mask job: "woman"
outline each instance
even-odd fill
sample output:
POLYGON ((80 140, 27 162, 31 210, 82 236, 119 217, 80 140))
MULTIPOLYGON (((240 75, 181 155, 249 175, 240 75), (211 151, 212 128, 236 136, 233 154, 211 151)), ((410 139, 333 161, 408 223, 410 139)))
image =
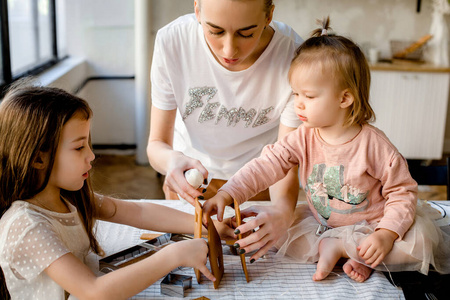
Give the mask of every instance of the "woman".
MULTIPOLYGON (((291 90, 287 78, 287 72, 295 51, 303 40, 289 27, 279 22, 272 22, 274 7, 272 0, 195 0, 195 14, 183 16, 159 30, 156 39, 151 73, 152 87, 152 102, 151 127, 147 153, 152 167, 166 176, 164 187, 166 199, 178 199, 177 195, 192 203, 196 197, 210 198, 243 165, 260 154, 261 148, 296 128, 300 123, 293 110, 291 90), (209 175, 212 179, 203 195, 186 182, 183 172, 193 168, 198 169, 206 179, 209 175)), ((257 207, 242 211, 242 216, 258 215, 246 225, 249 230, 259 226, 260 230, 240 242, 241 246, 247 244, 247 250, 260 249, 255 258, 262 256, 291 224, 298 193, 298 179, 294 169, 284 181, 271 188, 272 207, 257 207), (290 187, 280 189, 280 185, 290 187)), ((264 191, 253 199, 269 199, 269 191, 264 191)))

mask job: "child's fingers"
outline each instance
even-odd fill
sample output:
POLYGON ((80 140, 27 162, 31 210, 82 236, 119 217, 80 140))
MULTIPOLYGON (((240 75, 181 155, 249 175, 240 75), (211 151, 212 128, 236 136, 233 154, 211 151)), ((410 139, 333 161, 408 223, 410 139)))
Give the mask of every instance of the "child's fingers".
POLYGON ((205 203, 203 205, 203 215, 209 216, 214 215, 215 211, 215 205, 214 205, 209 201, 205 201, 205 203))
POLYGON ((198 268, 209 280, 214 281, 217 279, 214 276, 206 266, 207 265, 202 265, 198 268))
POLYGON ((224 207, 220 205, 218 206, 217 207, 217 220, 221 222, 223 221, 224 209, 224 207))
POLYGON ((365 262, 367 265, 371 265, 375 263, 377 260, 379 256, 379 254, 376 254, 372 256, 365 260, 365 262))
POLYGON ((363 243, 358 247, 359 249, 359 253, 358 251, 359 256, 363 258, 365 257, 370 245, 368 244, 363 243))
POLYGON ((206 224, 208 223, 208 217, 215 214, 216 212, 216 207, 213 205, 207 205, 209 204, 208 201, 206 201, 203 206, 203 223, 206 224))
POLYGON ((371 265, 375 264, 375 266, 379 264, 383 259, 384 257, 383 253, 380 251, 375 251, 372 255, 365 260, 365 263, 369 265, 371 265))
POLYGON ((363 254, 365 255, 361 255, 361 257, 367 260, 368 259, 369 259, 375 255, 376 251, 375 247, 369 247, 365 253, 363 254))
POLYGON ((375 268, 376 267, 383 261, 384 257, 381 255, 375 260, 376 261, 371 264, 371 268, 375 268))

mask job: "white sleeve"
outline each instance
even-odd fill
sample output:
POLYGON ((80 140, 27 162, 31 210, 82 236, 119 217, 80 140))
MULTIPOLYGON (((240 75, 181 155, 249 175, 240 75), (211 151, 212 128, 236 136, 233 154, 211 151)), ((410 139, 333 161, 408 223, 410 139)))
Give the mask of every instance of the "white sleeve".
POLYGON ((172 84, 169 73, 169 69, 167 65, 167 60, 164 41, 163 36, 160 31, 158 31, 155 42, 154 50, 151 69, 151 96, 152 104, 156 107, 162 110, 172 110, 177 108, 173 89, 172 84))
POLYGON ((302 44, 304 40, 297 34, 293 28, 282 22, 277 21, 273 21, 272 24, 273 27, 284 35, 289 37, 292 41, 293 40, 297 47, 301 45, 302 44))
MULTIPOLYGON (((294 128, 296 128, 302 123, 299 119, 295 112, 294 107, 294 96, 291 94, 290 98, 281 114, 280 121, 283 125, 294 128)), ((303 43, 303 39, 296 33, 294 29, 287 25, 281 22, 273 21, 273 27, 284 35, 290 38, 295 44, 295 50, 303 43)))
POLYGON ((281 114, 280 121, 283 125, 293 128, 297 128, 302 123, 296 114, 294 108, 294 100, 292 95, 281 114))
POLYGON ((28 280, 35 278, 53 262, 65 254, 70 252, 50 224, 44 221, 33 223, 26 215, 22 215, 13 222, 9 230, 6 242, 5 253, 5 258, 8 262, 15 276, 19 278, 24 278, 28 280))

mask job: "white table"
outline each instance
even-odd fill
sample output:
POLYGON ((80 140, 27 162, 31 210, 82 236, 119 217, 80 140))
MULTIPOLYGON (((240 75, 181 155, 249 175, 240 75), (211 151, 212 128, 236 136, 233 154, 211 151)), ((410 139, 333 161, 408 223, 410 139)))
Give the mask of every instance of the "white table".
MULTIPOLYGON (((247 263, 251 283, 246 282, 238 256, 231 255, 224 247, 224 263, 225 273, 218 289, 213 289, 213 283, 204 278, 201 284, 197 284, 193 270, 189 268, 175 269, 174 273, 192 276, 192 287, 187 294, 186 299, 193 299, 204 296, 210 299, 356 299, 405 299, 402 290, 393 286, 381 272, 374 272, 366 282, 358 283, 348 278, 341 269, 336 269, 324 280, 320 282, 314 282, 311 278, 317 267, 313 264, 301 264, 294 262, 287 258, 276 258, 273 251, 253 264, 247 263)), ((149 231, 122 225, 99 221, 97 234, 99 241, 108 256, 129 247, 143 242, 140 238, 141 234, 149 231)), ((160 294, 160 280, 130 299, 177 299, 160 294)), ((146 201, 175 208, 193 214, 195 209, 189 204, 181 201, 159 200, 137 200, 146 201)), ((241 210, 251 205, 270 205, 269 201, 250 201, 241 205, 241 210)), ((449 205, 450 201, 439 201, 438 203, 446 205, 447 213, 450 213, 449 205)), ((226 210, 225 216, 232 216, 234 211, 230 208, 226 210)), ((450 223, 450 219, 447 214, 445 222, 450 223)))

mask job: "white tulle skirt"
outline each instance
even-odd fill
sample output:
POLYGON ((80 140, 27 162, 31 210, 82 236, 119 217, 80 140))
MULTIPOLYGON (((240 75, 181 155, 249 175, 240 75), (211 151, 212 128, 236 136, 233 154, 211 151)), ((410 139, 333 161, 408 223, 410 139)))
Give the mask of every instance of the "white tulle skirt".
MULTIPOLYGON (((416 212, 416 216, 413 224, 401 241, 396 241, 391 251, 377 268, 377 270, 394 272, 401 271, 418 271, 426 275, 430 268, 442 274, 450 274, 450 233, 437 225, 435 220, 442 218, 441 214, 424 201, 419 201, 416 212)), ((302 263, 316 263, 319 258, 319 242, 325 238, 339 238, 343 240, 345 251, 350 258, 365 265, 364 261, 358 254, 356 248, 365 238, 373 232, 377 225, 365 222, 326 230, 321 236, 316 235, 319 223, 314 217, 307 204, 302 204, 296 207, 296 220, 286 234, 275 244, 278 249, 277 255, 286 255, 302 263)))

